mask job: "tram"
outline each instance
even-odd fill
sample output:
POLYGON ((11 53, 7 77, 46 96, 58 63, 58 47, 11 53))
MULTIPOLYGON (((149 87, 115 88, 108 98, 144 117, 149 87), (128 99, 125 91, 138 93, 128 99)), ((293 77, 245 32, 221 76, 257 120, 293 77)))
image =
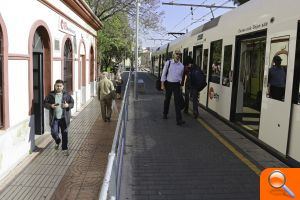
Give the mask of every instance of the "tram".
POLYGON ((240 128, 261 144, 282 157, 293 162, 300 163, 300 103, 299 94, 300 66, 300 1, 292 0, 252 0, 229 12, 206 23, 177 39, 156 49, 152 54, 152 73, 156 76, 160 76, 166 59, 170 57, 175 49, 181 49, 183 63, 188 55, 192 56, 195 64, 201 67, 206 75, 208 86, 200 92, 199 101, 201 106, 233 125, 240 128), (281 56, 281 66, 285 72, 285 83, 284 94, 281 99, 274 99, 269 94, 268 75, 274 56, 281 56))

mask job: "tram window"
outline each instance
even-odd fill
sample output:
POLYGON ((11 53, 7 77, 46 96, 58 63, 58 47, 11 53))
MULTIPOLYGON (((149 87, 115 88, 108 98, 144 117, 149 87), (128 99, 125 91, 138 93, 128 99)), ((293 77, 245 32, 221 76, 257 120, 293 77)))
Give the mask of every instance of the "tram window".
POLYGON ((218 40, 211 43, 210 63, 209 76, 209 81, 212 82, 219 84, 220 82, 221 63, 222 57, 222 40, 218 40))
POLYGON ((208 62, 208 49, 206 49, 204 50, 203 63, 203 71, 206 77, 207 74, 208 62))
POLYGON ((223 70, 222 85, 229 87, 230 85, 229 74, 230 74, 232 58, 232 45, 227 45, 226 47, 225 45, 224 52, 224 57, 223 66, 223 70))
POLYGON ((268 88, 267 97, 277 100, 282 101, 284 101, 285 95, 286 79, 286 75, 288 63, 288 56, 289 40, 289 36, 285 36, 283 37, 272 38, 271 40, 270 59, 269 64, 270 62, 268 77, 268 88))

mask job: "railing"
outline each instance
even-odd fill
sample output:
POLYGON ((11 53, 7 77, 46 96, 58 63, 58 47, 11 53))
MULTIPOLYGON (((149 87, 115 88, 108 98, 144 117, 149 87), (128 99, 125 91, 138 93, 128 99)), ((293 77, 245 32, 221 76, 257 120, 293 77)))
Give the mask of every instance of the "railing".
POLYGON ((131 72, 129 72, 128 78, 125 89, 121 108, 113 141, 111 152, 109 153, 108 162, 104 178, 103 183, 99 196, 99 200, 118 200, 120 196, 121 171, 123 162, 123 154, 125 145, 126 133, 126 128, 128 116, 128 106, 129 100, 131 72))

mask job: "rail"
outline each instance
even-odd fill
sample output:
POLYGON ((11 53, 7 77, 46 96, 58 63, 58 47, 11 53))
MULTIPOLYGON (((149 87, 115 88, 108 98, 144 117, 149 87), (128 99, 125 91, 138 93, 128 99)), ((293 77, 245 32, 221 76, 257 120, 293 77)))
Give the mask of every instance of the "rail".
POLYGON ((119 200, 120 195, 121 172, 123 161, 123 155, 126 139, 126 128, 128 116, 128 110, 130 83, 131 75, 131 71, 129 73, 124 93, 123 101, 121 107, 120 111, 113 141, 112 148, 109 154, 107 167, 106 170, 102 186, 100 192, 99 196, 99 200, 119 200))

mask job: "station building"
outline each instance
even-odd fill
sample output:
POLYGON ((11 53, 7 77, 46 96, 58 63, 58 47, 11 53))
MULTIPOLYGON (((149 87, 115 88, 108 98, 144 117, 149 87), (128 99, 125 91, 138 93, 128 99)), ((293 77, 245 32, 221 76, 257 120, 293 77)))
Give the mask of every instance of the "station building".
POLYGON ((73 96, 75 103, 72 112, 73 116, 77 112, 96 95, 96 86, 97 30, 101 29, 102 24, 83 0, 29 0, 15 1, 1 0, 0 5, 0 101, 0 179, 4 176, 26 156, 34 149, 36 141, 42 135, 50 134, 48 111, 43 108, 43 98, 54 88, 54 84, 57 79, 62 79, 65 83, 65 89, 73 96))

